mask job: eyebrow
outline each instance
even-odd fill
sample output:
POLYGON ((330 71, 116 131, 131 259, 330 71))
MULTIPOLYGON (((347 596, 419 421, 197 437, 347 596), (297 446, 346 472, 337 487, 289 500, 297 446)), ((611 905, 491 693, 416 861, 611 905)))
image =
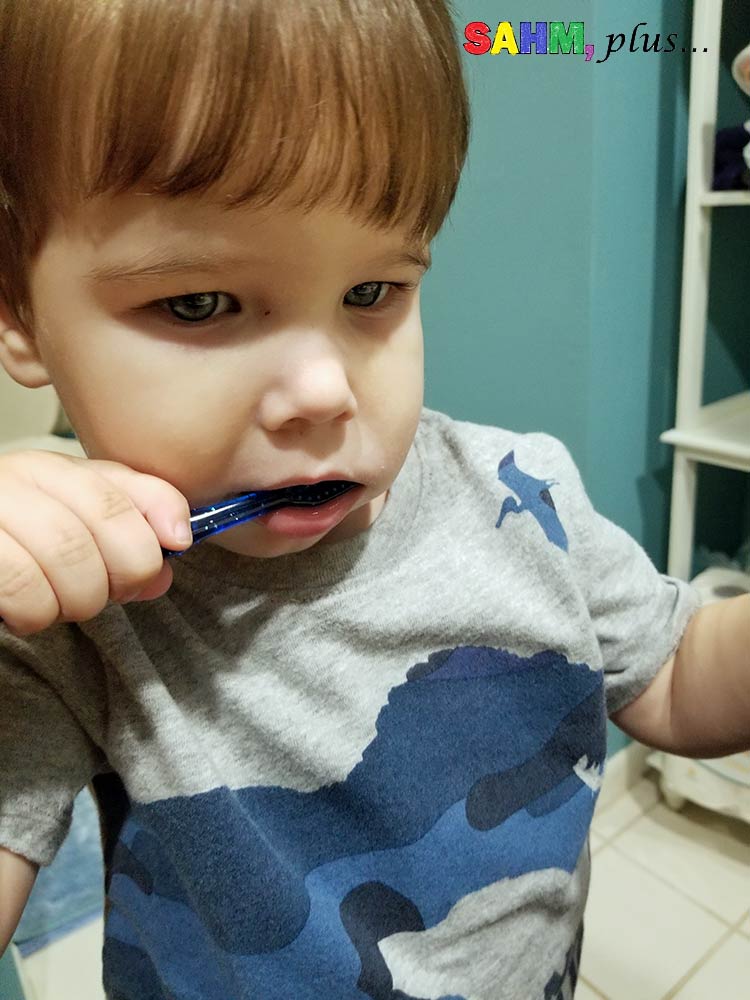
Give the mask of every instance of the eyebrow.
MULTIPOLYGON (((98 265, 85 273, 84 278, 87 283, 96 285, 111 282, 124 282, 153 279, 202 271, 206 273, 219 274, 233 268, 252 264, 253 260, 212 252, 184 254, 167 249, 159 249, 145 253, 133 261, 117 261, 98 265)), ((385 266, 414 265, 426 272, 433 265, 429 249, 424 252, 419 248, 406 247, 399 251, 386 253, 370 261, 372 267, 385 266)))

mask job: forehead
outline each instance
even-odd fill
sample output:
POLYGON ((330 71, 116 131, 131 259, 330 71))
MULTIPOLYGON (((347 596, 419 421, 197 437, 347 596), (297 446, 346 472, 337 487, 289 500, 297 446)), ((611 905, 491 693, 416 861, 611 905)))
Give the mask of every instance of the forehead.
POLYGON ((321 204, 309 210, 297 206, 289 199, 264 206, 251 204, 230 206, 221 193, 166 196, 136 190, 121 194, 98 196, 71 208, 54 220, 52 231, 54 235, 64 235, 69 239, 87 240, 99 248, 125 234, 172 235, 186 234, 203 235, 214 233, 228 237, 245 235, 249 238, 260 238, 261 234, 281 236, 292 228, 302 240, 324 231, 334 240, 370 238, 384 240, 403 238, 409 232, 406 225, 388 228, 378 228, 346 209, 332 205, 321 204))
POLYGON ((119 195, 97 196, 58 220, 48 245, 47 260, 56 267, 65 255, 76 259, 76 270, 88 284, 99 285, 115 281, 143 280, 198 271, 220 274, 242 266, 265 267, 293 265, 297 271, 309 265, 310 269, 338 268, 354 259, 382 265, 413 265, 426 270, 430 265, 428 250, 411 244, 406 227, 384 230, 365 224, 341 208, 319 207, 311 211, 280 204, 263 207, 237 206, 228 209, 217 196, 164 197, 135 191, 119 195))

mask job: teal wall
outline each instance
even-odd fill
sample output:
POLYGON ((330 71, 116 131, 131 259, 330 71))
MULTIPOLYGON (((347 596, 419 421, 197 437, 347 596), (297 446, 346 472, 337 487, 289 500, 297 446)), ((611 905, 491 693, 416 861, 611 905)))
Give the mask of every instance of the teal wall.
MULTIPOLYGON (((640 0, 625 5, 614 0, 521 3, 454 0, 458 36, 467 22, 509 20, 517 32, 520 21, 582 20, 597 51, 589 64, 583 56, 464 56, 474 115, 469 156, 454 208, 433 245, 433 267, 425 278, 422 295, 426 362, 425 404, 463 419, 526 431, 543 430, 561 438, 576 459, 595 507, 639 540, 661 571, 666 571, 672 452, 657 436, 673 424, 678 341, 690 54, 627 52, 632 29, 643 21, 637 35, 678 32, 678 46, 691 46, 692 4, 664 0, 640 0), (608 33, 625 33, 626 46, 602 64, 608 33)), ((732 323, 735 339, 717 339, 714 398, 745 387, 747 355, 732 323)), ((750 117, 750 104, 732 83, 727 63, 750 39, 731 40, 721 82, 727 125, 750 117)), ((611 722, 609 753, 631 741, 611 722)), ((734 503, 741 503, 744 479, 729 488, 734 503)))

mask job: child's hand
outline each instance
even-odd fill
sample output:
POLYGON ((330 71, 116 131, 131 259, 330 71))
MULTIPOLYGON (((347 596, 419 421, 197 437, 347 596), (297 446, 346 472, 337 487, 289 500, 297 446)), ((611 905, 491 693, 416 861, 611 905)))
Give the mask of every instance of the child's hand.
POLYGON ((180 540, 174 531, 177 524, 189 524, 188 500, 170 483, 117 462, 73 457, 49 451, 28 450, 0 454, 0 616, 13 635, 21 636, 39 632, 59 621, 85 621, 97 615, 110 600, 121 603, 134 599, 147 600, 162 596, 172 584, 173 572, 160 547, 185 550, 192 539, 180 540))

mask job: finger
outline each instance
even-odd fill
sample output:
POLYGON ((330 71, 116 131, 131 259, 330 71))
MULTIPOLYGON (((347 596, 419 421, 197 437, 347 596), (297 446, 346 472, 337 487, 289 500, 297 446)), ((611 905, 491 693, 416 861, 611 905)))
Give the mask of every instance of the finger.
POLYGON ((151 474, 139 472, 121 463, 105 460, 90 460, 97 473, 127 493, 136 508, 155 532, 161 547, 167 548, 184 549, 193 543, 190 528, 190 508, 186 497, 169 482, 151 474), (180 538, 175 530, 178 524, 184 525, 187 532, 187 538, 180 538))
POLYGON ((0 528, 0 620, 14 635, 21 636, 41 631, 56 621, 60 613, 59 603, 53 589, 37 561, 20 543, 5 531, 0 528))
POLYGON ((45 489, 60 472, 60 464, 97 473, 128 494, 134 506, 151 526, 164 548, 184 549, 193 543, 190 527, 190 508, 187 500, 179 490, 167 481, 150 474, 139 472, 122 463, 108 460, 82 458, 44 450, 33 450, 5 456, 6 461, 14 462, 14 471, 29 475, 28 466, 18 459, 27 460, 29 455, 33 455, 34 461, 31 472, 35 480, 43 480, 45 489), (178 524, 185 526, 187 534, 184 540, 174 530, 178 524), (43 465, 39 460, 42 455, 47 463, 43 465))
MULTIPOLYGON (((152 526, 136 504, 131 493, 135 493, 135 500, 149 511, 157 510, 163 519, 163 502, 160 506, 157 497, 165 495, 174 503, 174 493, 187 508, 187 501, 169 484, 150 476, 145 477, 113 462, 83 460, 66 461, 63 476, 53 462, 33 466, 34 481, 39 490, 52 495, 68 508, 85 526, 101 556, 108 580, 107 594, 90 594, 102 609, 107 599, 117 601, 146 587, 160 572, 164 561, 159 540, 152 526), (139 481, 143 478, 150 480, 144 485, 139 481)), ((55 574, 54 586, 62 571, 46 560, 44 566, 55 574)), ((63 615, 73 617, 62 602, 63 615)))
POLYGON ((172 584, 173 580, 173 571, 169 562, 165 560, 159 573, 147 586, 134 595, 123 601, 125 603, 153 600, 162 596, 168 591, 172 584))
MULTIPOLYGON (((105 605, 109 595, 109 581, 107 569, 94 538, 88 528, 72 510, 61 500, 22 480, 4 481, 0 504, 0 522, 4 531, 28 552, 48 581, 58 602, 60 615, 71 620, 85 620, 97 614, 105 605)), ((16 593, 9 596, 16 607, 23 598, 16 593)), ((69 476, 59 476, 60 484, 69 482, 69 476)))

